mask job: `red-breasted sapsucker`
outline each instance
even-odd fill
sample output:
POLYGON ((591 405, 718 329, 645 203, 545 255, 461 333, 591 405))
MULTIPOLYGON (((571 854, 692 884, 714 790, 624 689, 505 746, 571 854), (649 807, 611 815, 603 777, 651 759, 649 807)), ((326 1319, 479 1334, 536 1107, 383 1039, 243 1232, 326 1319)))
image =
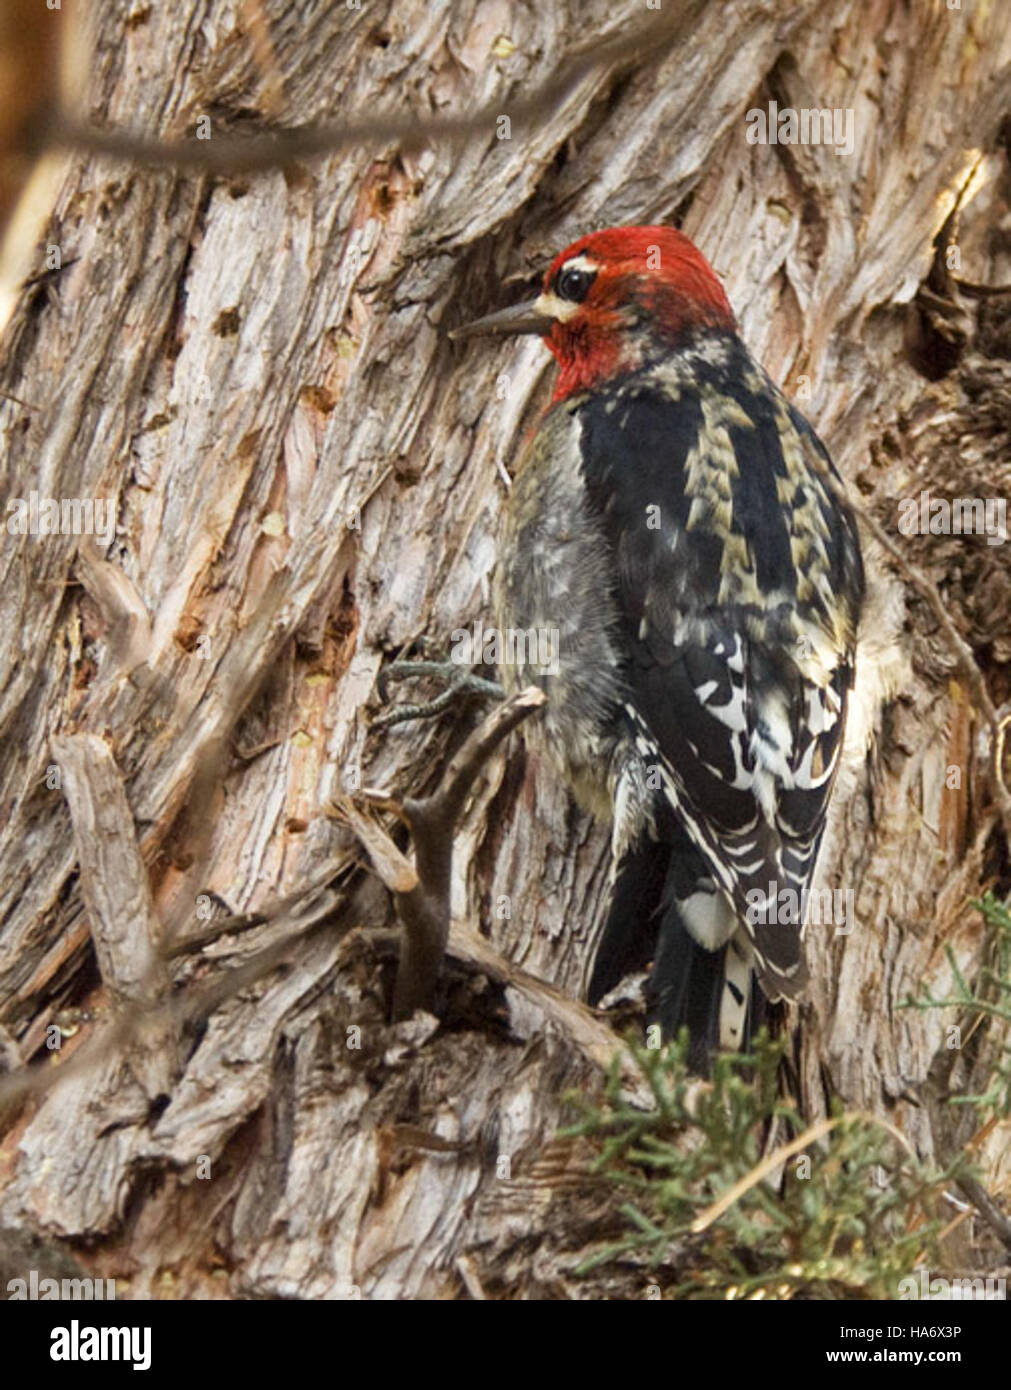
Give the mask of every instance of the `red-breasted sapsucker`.
POLYGON ((492 315, 454 333, 540 333, 560 367, 554 397, 516 468, 498 553, 494 605, 501 630, 557 634, 557 662, 538 664, 535 645, 504 673, 509 688, 536 682, 550 698, 536 736, 583 804, 612 823, 612 894, 587 986, 595 1005, 629 973, 652 965, 647 994, 648 1018, 667 1036, 688 1025, 692 1066, 705 1072, 713 1049, 746 1047, 766 999, 796 998, 805 983, 800 908, 813 873, 842 744, 864 583, 856 525, 832 480, 838 476, 818 436, 745 349, 723 288, 695 245, 666 227, 626 227, 588 234, 556 257, 537 300, 492 315))

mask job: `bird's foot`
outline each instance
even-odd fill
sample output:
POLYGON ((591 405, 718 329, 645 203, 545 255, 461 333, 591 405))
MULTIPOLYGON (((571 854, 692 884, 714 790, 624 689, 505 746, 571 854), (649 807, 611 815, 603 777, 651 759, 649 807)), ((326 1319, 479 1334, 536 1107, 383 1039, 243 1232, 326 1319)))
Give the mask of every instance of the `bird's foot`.
POLYGON ((372 729, 386 728, 398 723, 434 717, 448 709, 459 699, 503 699, 505 692, 499 684, 479 677, 466 667, 453 661, 403 660, 391 663, 380 672, 377 683, 378 694, 383 704, 389 700, 389 682, 408 679, 427 678, 442 682, 445 687, 440 694, 427 701, 403 704, 379 714, 372 721, 372 729))

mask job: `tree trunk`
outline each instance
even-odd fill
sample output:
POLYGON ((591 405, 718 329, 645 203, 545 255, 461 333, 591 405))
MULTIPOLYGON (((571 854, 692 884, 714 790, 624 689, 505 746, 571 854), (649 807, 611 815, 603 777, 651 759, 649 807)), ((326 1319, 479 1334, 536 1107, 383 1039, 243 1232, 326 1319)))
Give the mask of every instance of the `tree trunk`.
MULTIPOLYGON (((496 105, 502 115, 453 140, 361 142, 316 162, 230 177, 73 156, 34 262, 58 246, 62 269, 26 286, 4 337, 5 498, 111 499, 115 536, 5 536, 0 704, 0 1067, 50 1058, 42 1087, 0 1105, 0 1225, 50 1236, 133 1297, 577 1297, 641 1293, 633 1273, 574 1274, 614 1217, 581 1189, 570 1150, 551 1144, 566 1090, 596 1086, 612 1035, 575 1006, 606 887, 607 838, 511 738, 486 766, 458 831, 451 879, 454 932, 439 1015, 390 1026, 395 913, 348 829, 326 813, 335 794, 365 785, 416 795, 430 788, 479 710, 370 731, 383 662, 485 618, 507 468, 549 389, 549 357, 539 342, 453 346, 442 330, 512 301, 564 245, 596 226, 672 221, 699 244, 725 283, 746 343, 816 426, 860 502, 936 585, 998 708, 1008 696, 1011 581, 1005 547, 976 536, 899 536, 899 499, 1011 493, 1011 296, 970 297, 955 282, 1011 283, 1011 35, 1001 8, 920 0, 741 0, 648 10, 638 1, 519 7, 502 0, 246 3, 114 1, 96 28, 86 107, 93 122, 180 138, 209 116, 211 137, 379 112, 424 117, 496 105), (851 112, 853 150, 748 141, 747 112, 769 104, 851 112), (522 103, 581 53, 652 22, 658 41, 587 64, 532 116, 522 103), (229 916, 264 912, 196 950, 182 945, 229 916), (71 1065, 105 1039, 99 1061, 71 1065)), ((927 1157, 965 1141, 924 1088, 945 1047, 944 1015, 899 1008, 922 981, 948 988, 946 946, 969 975, 979 966, 984 932, 969 899, 987 885, 1007 890, 1006 839, 987 780, 988 730, 950 640, 906 574, 865 537, 871 585, 848 760, 821 863, 821 881, 854 893, 853 929, 812 928, 807 949, 813 984, 799 1017, 801 1094, 813 1118, 832 1095, 889 1117, 927 1157)), ((993 1184, 1007 1180, 1007 1133, 995 1128, 983 1150, 993 1184)))

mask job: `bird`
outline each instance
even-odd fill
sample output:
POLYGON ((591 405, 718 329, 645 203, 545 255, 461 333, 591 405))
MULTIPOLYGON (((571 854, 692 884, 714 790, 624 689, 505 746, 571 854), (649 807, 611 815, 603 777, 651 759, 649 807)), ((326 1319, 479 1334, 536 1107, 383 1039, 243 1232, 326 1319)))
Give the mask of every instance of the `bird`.
POLYGON ((803 917, 842 752, 865 584, 857 525, 838 472, 815 430, 749 353, 721 282, 695 243, 671 226, 626 226, 593 231, 573 242, 549 265, 538 297, 460 326, 450 336, 538 334, 556 362, 553 398, 518 456, 505 509, 493 579, 493 605, 501 633, 552 634, 550 664, 543 644, 517 642, 502 675, 507 691, 536 683, 549 697, 538 730, 528 734, 580 804, 611 828, 607 908, 594 935, 584 991, 591 1006, 601 1005, 627 978, 645 975, 646 1038, 665 1042, 688 1029, 688 1066, 706 1076, 718 1052, 746 1052, 771 1003, 800 999, 807 983, 802 936, 803 917))

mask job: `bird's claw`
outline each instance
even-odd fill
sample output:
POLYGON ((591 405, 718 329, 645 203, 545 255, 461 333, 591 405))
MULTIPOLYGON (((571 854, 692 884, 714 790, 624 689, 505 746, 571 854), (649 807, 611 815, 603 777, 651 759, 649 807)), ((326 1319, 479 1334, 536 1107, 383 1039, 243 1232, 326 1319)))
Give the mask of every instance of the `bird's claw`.
POLYGON ((426 677, 443 681, 446 687, 434 698, 425 702, 405 704, 379 714, 372 721, 372 729, 383 729, 402 722, 434 717, 449 708, 456 698, 502 699, 505 691, 496 683, 474 675, 470 670, 453 661, 405 660, 391 663, 380 672, 377 682, 377 689, 381 702, 386 703, 389 697, 389 682, 426 677))

